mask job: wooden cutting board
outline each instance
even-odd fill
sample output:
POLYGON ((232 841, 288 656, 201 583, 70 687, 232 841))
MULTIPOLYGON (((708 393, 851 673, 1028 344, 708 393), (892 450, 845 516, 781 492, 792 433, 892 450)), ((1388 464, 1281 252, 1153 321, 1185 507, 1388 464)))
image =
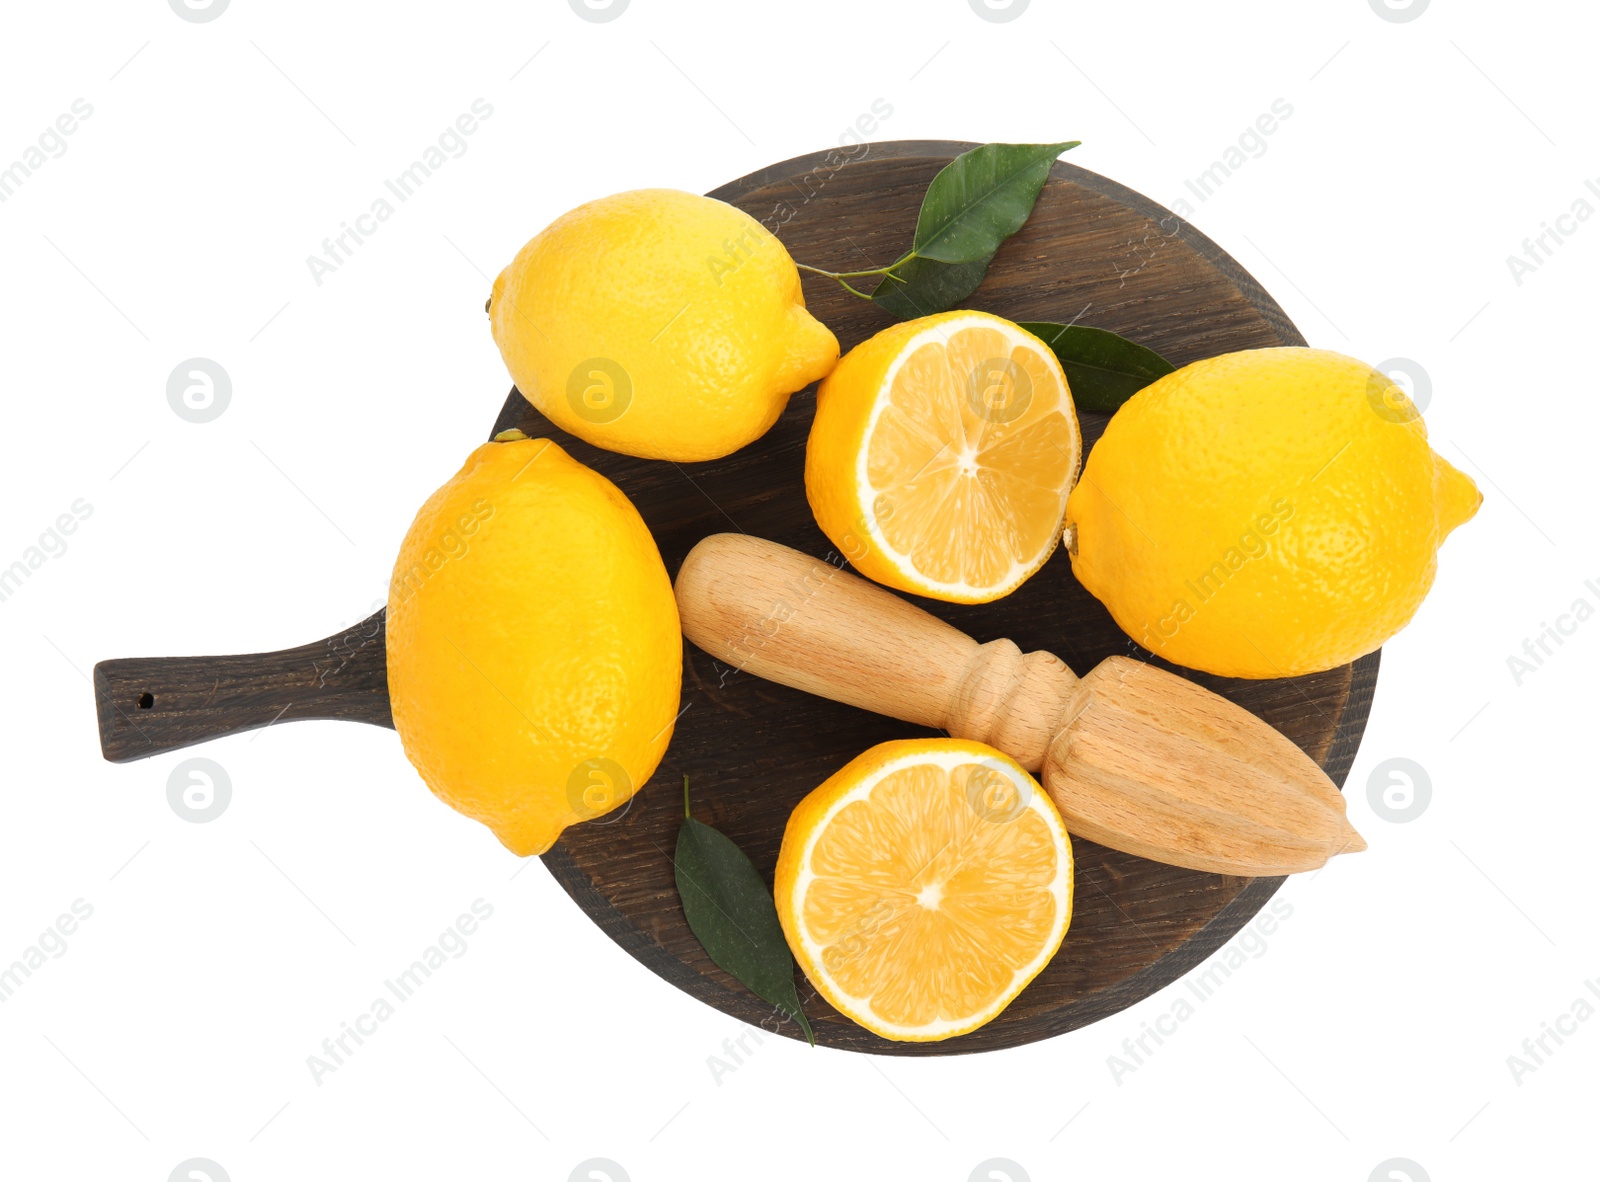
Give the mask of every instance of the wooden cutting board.
MULTIPOLYGON (((625 809, 570 829, 544 858, 551 873, 601 929, 665 980, 736 1018, 798 1037, 796 1029, 712 963, 687 926, 674 884, 671 855, 682 815, 681 779, 689 775, 695 815, 739 843, 770 882, 785 822, 794 804, 846 761, 880 741, 933 733, 732 671, 686 642, 681 719, 661 767, 625 809)), ((1168 210, 1094 173, 1058 161, 1028 224, 1003 246, 969 305, 1016 320, 1072 321, 1118 331, 1180 364, 1238 349, 1306 343, 1281 309, 1239 264, 1168 210)), ((798 983, 819 1044, 878 1054, 949 1054, 1015 1046, 1065 1032, 1120 1011, 1182 975, 1230 940, 1284 881, 1221 876, 1166 866, 1075 839, 1077 881, 1073 922, 1058 956, 997 1020, 969 1035, 941 1043, 889 1043, 841 1018, 803 979, 798 983)), ((304 718, 341 718, 383 725, 390 723, 381 612, 343 634, 280 654, 103 661, 94 672, 102 745, 108 760, 135 759, 237 731, 304 718)), ((598 450, 560 431, 512 390, 493 427, 555 439, 576 458, 609 476, 639 507, 673 576, 689 549, 707 534, 737 529, 826 558, 833 549, 809 514, 801 473, 816 389, 796 394, 768 435, 724 460, 695 464, 648 461, 598 450)), ((922 194, 933 174, 970 143, 902 141, 817 153, 770 166, 711 193, 744 209, 777 233, 797 260, 833 271, 859 270, 892 261, 908 248, 922 194)), ((993 604, 970 606, 918 602, 981 641, 1008 636, 1024 649, 1052 650, 1081 674, 1112 653, 1150 660, 1076 582, 1060 551, 1018 592, 993 604)), ((1380 661, 1375 653, 1351 665, 1294 680, 1237 681, 1177 670, 1258 714, 1297 743, 1342 786, 1365 726, 1380 661)), ((884 313, 826 280, 806 278, 807 305, 849 349, 892 322, 884 313)), ((1086 449, 1100 437, 1107 416, 1081 415, 1086 449)), ((440 455, 441 481, 460 456, 440 455)))

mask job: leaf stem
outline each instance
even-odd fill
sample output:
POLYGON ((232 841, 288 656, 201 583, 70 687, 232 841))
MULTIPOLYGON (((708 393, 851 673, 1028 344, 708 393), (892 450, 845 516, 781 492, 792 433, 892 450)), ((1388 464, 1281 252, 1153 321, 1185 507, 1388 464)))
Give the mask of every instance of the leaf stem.
POLYGON ((796 262, 796 267, 800 270, 830 278, 837 279, 883 274, 893 266, 842 272, 834 272, 796 262))
POLYGON ((802 271, 833 279, 852 294, 860 298, 869 300, 873 298, 872 294, 861 291, 847 282, 847 279, 878 275, 894 279, 892 272, 915 257, 915 250, 910 250, 892 263, 882 267, 852 271, 836 272, 796 262, 796 267, 802 271))
POLYGON ((684 798, 685 818, 690 820, 689 783, 689 778, 686 773, 683 778, 684 784, 684 798))
MULTIPOLYGON (((857 297, 868 300, 873 298, 872 294, 861 291, 851 285, 843 279, 835 280, 846 290, 857 297)), ((886 272, 884 277, 889 278, 886 272)))

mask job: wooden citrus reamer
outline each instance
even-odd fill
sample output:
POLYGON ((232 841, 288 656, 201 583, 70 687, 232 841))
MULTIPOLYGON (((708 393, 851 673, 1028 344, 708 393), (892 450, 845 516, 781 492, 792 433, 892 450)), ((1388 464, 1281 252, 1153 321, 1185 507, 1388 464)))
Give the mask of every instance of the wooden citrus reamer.
POLYGON ((1347 819, 1344 798, 1327 776, 1295 744, 1248 711, 1183 678, 1125 657, 1108 657, 1081 679, 1049 652, 1024 653, 1008 639, 981 644, 907 601, 861 578, 777 543, 738 534, 716 534, 701 541, 684 560, 675 587, 683 629, 688 639, 721 661, 772 681, 996 747, 1038 773, 1072 833, 1119 850, 1192 869, 1245 876, 1269 876, 1314 869, 1336 854, 1367 848, 1347 819))

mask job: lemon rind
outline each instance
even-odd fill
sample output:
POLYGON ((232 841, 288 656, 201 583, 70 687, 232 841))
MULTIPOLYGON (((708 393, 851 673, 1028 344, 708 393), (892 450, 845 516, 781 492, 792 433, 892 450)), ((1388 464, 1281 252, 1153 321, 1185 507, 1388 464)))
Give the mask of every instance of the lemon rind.
POLYGON ((803 846, 793 884, 788 892, 803 971, 834 1007, 861 1026, 881 1036, 899 1041, 936 1041, 977 1030, 1002 1012, 1052 959, 1060 947, 1072 917, 1075 862, 1069 837, 1056 809, 1034 780, 1008 759, 967 747, 935 751, 913 752, 894 757, 868 773, 856 784, 829 804, 825 813, 812 825, 803 846), (1001 772, 1028 795, 1028 808, 1040 815, 1058 838, 1067 856, 1057 859, 1056 872, 1048 888, 1056 903, 1056 920, 1034 959, 1014 971, 1012 983, 994 1003, 979 1012, 956 1019, 940 1019, 916 1027, 893 1023, 876 1016, 869 999, 846 993, 827 971, 822 958, 825 947, 814 940, 806 930, 803 905, 807 887, 817 877, 811 868, 811 858, 822 833, 845 806, 867 798, 884 778, 907 767, 932 764, 947 772, 976 761, 1001 772))
MULTIPOLYGON (((878 527, 872 508, 877 492, 868 479, 868 457, 871 439, 889 402, 887 395, 901 367, 921 346, 937 338, 945 342, 960 329, 980 326, 999 331, 1015 346, 1024 345, 1034 349, 1059 371, 1059 363, 1050 349, 1036 337, 1005 319, 981 312, 969 312, 957 318, 942 319, 917 332, 903 344, 881 378, 856 456, 855 493, 860 518, 878 553, 909 584, 930 597, 961 602, 986 602, 1001 598, 1020 586, 1050 558, 1060 541, 1060 524, 1035 560, 1025 563, 1014 561, 1005 578, 991 585, 979 586, 965 582, 942 582, 928 578, 915 568, 908 557, 894 547, 878 527)), ((1081 461, 1081 429, 1075 422, 1075 409, 1064 373, 1059 374, 1068 417, 1073 423, 1081 461)), ((1062 520, 1065 516, 1066 499, 1076 481, 1075 471, 1062 490, 1062 520)))

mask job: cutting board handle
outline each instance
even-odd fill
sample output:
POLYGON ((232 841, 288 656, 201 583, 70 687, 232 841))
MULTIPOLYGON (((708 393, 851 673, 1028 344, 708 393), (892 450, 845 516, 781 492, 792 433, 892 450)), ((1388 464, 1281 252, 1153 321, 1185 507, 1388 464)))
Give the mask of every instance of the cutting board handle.
POLYGON ((393 727, 386 679, 385 610, 381 610, 343 632, 297 648, 265 653, 193 657, 133 658, 102 661, 95 666, 93 679, 102 752, 107 761, 122 762, 144 758, 216 738, 287 721, 310 719, 348 720, 393 727))

